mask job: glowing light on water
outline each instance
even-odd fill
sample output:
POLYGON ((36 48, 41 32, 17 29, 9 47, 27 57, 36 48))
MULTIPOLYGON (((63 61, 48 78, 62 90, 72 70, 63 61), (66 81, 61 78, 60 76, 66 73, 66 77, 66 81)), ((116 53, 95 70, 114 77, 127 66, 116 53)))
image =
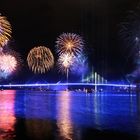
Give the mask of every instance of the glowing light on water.
POLYGON ((58 126, 60 134, 63 138, 68 140, 72 140, 72 136, 71 136, 73 128, 71 127, 73 126, 72 123, 70 111, 71 104, 70 101, 70 95, 68 91, 63 91, 62 94, 61 93, 58 97, 57 106, 58 113, 57 111, 58 117, 57 126, 58 126))
POLYGON ((0 131, 1 129, 0 139, 13 139, 14 135, 14 126, 16 121, 14 109, 15 95, 15 91, 13 90, 4 90, 6 91, 1 91, 0 94, 0 131))

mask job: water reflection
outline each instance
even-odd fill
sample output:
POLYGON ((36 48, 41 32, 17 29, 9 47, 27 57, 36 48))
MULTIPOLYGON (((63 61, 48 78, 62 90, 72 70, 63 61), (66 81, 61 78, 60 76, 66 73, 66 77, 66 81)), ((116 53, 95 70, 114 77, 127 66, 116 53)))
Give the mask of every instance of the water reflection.
POLYGON ((25 121, 27 122, 26 123, 27 135, 29 139, 38 140, 40 140, 51 139, 52 135, 51 137, 52 129, 52 124, 48 121, 44 120, 30 119, 25 121))
POLYGON ((49 93, 40 93, 34 92, 33 94, 29 94, 29 92, 26 96, 26 109, 25 118, 26 118, 25 122, 27 135, 28 139, 39 140, 53 139, 51 138, 53 137, 52 134, 53 130, 52 129, 53 123, 48 119, 53 109, 53 107, 51 111, 50 106, 50 96, 46 95, 49 93))
POLYGON ((57 112, 58 110, 57 115, 57 125, 59 130, 58 130, 60 133, 60 135, 63 139, 70 140, 72 139, 72 131, 73 129, 72 124, 70 111, 71 101, 71 94, 67 91, 63 91, 62 94, 61 92, 57 98, 57 112))
POLYGON ((137 127, 137 135, 138 133, 140 137, 140 93, 138 93, 137 96, 137 120, 138 118, 137 127))
MULTIPOLYGON (((140 95, 133 94, 133 95, 125 93, 124 94, 104 93, 89 94, 74 92, 62 91, 64 92, 55 92, 53 93, 33 91, 33 93, 30 91, 25 94, 24 91, 18 91, 15 95, 15 91, 1 91, 0 94, 0 140, 25 139, 43 140, 50 139, 55 139, 68 140, 75 139, 79 140, 82 139, 86 139, 89 135, 93 137, 93 139, 97 136, 98 138, 98 131, 94 130, 100 130, 100 132, 107 130, 125 132, 133 134, 139 135, 140 129, 140 118, 139 120, 140 112, 140 95)), ((103 133, 99 133, 99 136, 102 135, 103 133)))
POLYGON ((14 127, 16 120, 14 112, 15 95, 16 91, 12 90, 6 90, 4 91, 0 91, 0 139, 10 140, 14 139, 14 127))
POLYGON ((127 129, 121 130, 122 131, 129 131, 136 130, 136 127, 134 122, 136 114, 136 98, 135 94, 131 95, 132 94, 98 94, 98 93, 92 98, 94 99, 93 102, 94 105, 93 110, 94 117, 93 118, 95 127, 100 130, 108 129, 117 130, 121 129, 120 125, 121 126, 128 126, 127 129), (126 118, 128 119, 123 119, 126 118), (130 126, 132 127, 129 127, 130 126))
POLYGON ((97 96, 94 96, 93 101, 93 106, 92 110, 93 108, 93 113, 95 116, 94 120, 96 125, 97 125, 97 128, 100 129, 99 124, 100 126, 100 119, 99 112, 101 108, 99 106, 100 99, 102 102, 102 98, 98 98, 97 96))

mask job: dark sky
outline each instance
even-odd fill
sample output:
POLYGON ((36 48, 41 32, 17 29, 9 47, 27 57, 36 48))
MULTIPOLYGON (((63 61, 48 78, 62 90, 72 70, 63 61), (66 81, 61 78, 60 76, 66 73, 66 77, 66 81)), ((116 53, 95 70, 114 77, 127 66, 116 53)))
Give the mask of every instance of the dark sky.
MULTIPOLYGON (((28 70, 26 62, 26 57, 29 50, 35 46, 44 45, 50 48, 54 53, 55 47, 55 41, 57 36, 64 32, 73 32, 82 35, 85 41, 86 47, 86 53, 89 59, 89 63, 90 67, 94 66, 96 70, 102 75, 109 79, 118 79, 127 73, 131 72, 133 68, 133 62, 131 58, 128 64, 124 55, 124 49, 122 49, 121 40, 120 42, 118 33, 120 28, 120 24, 127 15, 128 11, 135 10, 138 5, 139 0, 23 0, 0 0, 0 11, 2 15, 6 16, 12 25, 13 33, 14 49, 19 52, 24 60, 24 65, 22 70, 18 76, 18 78, 23 79, 27 78, 32 73, 28 70), (28 74, 24 73, 30 73, 28 74)), ((56 77, 56 74, 53 75, 56 77)))

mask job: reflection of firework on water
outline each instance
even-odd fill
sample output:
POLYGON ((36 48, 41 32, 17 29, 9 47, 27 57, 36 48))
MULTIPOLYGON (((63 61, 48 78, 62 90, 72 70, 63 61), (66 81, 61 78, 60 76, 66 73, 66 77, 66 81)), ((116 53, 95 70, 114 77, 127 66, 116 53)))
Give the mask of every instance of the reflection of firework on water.
POLYGON ((0 78, 6 78, 11 75, 17 70, 19 63, 15 55, 13 53, 13 55, 9 53, 5 53, 4 55, 4 53, 0 55, 0 78))
POLYGON ((49 48, 42 46, 38 46, 40 47, 36 47, 31 50, 30 51, 27 57, 27 60, 29 68, 35 73, 44 73, 49 70, 49 69, 53 67, 54 63, 54 58, 52 53, 49 48))
POLYGON ((2 47, 6 45, 7 45, 8 42, 11 36, 12 30, 11 31, 11 26, 9 22, 10 21, 7 21, 6 17, 2 16, 0 16, 0 47, 2 47))
POLYGON ((88 68, 87 58, 85 56, 81 54, 81 55, 76 56, 78 57, 74 57, 73 62, 73 64, 71 68, 71 72, 77 75, 80 75, 86 72, 88 68))
POLYGON ((60 71, 65 73, 68 69, 70 69, 73 63, 73 58, 75 57, 71 54, 67 53, 64 53, 60 55, 58 61, 58 66, 60 71))
POLYGON ((82 39, 79 35, 72 33, 65 33, 61 34, 57 39, 56 44, 57 51, 60 56, 62 53, 71 53, 69 54, 74 53, 72 54, 76 55, 81 53, 83 49, 84 43, 82 39))

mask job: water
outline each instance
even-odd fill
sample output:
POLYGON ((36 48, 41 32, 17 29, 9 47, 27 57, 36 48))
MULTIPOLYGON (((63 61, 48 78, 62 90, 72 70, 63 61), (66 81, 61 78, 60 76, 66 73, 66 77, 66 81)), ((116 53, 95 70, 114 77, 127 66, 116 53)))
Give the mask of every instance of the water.
POLYGON ((79 92, 70 92, 66 91, 60 92, 26 91, 4 90, 6 91, 0 91, 0 140, 50 140, 69 140, 100 139, 102 140, 107 139, 140 139, 140 95, 135 93, 107 93, 87 94, 79 92))

